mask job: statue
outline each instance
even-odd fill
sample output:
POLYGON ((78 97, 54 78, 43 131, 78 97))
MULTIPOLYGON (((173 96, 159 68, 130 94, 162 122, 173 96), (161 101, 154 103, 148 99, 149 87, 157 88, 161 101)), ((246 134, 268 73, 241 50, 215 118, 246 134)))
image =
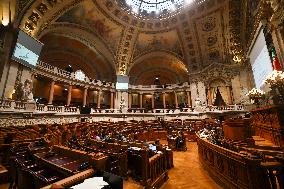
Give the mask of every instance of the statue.
POLYGON ((122 97, 121 96, 120 107, 121 110, 125 108, 126 107, 126 103, 124 98, 122 97))
POLYGON ((24 93, 23 88, 24 88, 22 83, 18 83, 20 84, 16 85, 15 90, 15 92, 12 97, 15 101, 22 101, 23 99, 24 93))
POLYGON ((29 102, 34 102, 32 91, 32 81, 28 79, 24 82, 23 90, 24 94, 23 92, 23 100, 29 102))
POLYGON ((201 99, 197 97, 195 100, 195 103, 196 105, 194 110, 198 112, 204 112, 205 111, 206 105, 203 105, 201 99))

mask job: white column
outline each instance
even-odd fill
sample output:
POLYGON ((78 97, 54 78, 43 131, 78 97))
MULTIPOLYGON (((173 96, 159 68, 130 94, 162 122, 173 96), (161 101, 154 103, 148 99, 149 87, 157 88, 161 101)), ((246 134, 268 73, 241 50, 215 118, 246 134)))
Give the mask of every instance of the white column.
POLYGON ((207 92, 208 94, 207 95, 208 101, 208 105, 210 105, 211 107, 212 103, 212 99, 211 90, 209 87, 207 92))
POLYGON ((151 100, 152 104, 152 109, 155 109, 155 106, 154 101, 155 101, 154 97, 154 93, 153 92, 151 100))
POLYGON ((52 81, 51 84, 49 94, 49 99, 48 104, 52 104, 54 95, 54 89, 55 81, 52 81))
POLYGON ((130 92, 128 95, 128 108, 131 108, 132 106, 132 94, 130 92))
POLYGON ((139 105, 141 109, 143 106, 143 94, 141 93, 139 93, 139 105))
POLYGON ((187 101, 188 107, 191 107, 192 106, 191 101, 191 96, 190 91, 186 91, 187 95, 187 101))
POLYGON ((163 103, 163 108, 166 109, 166 96, 165 92, 162 93, 163 103))
POLYGON ((87 97, 88 89, 86 88, 84 88, 83 99, 83 107, 85 107, 87 102, 87 97))
POLYGON ((67 102, 67 106, 70 106, 72 95, 72 85, 69 85, 68 90, 67 102))
POLYGON ((232 95, 230 86, 225 87, 227 88, 228 100, 229 105, 232 105, 232 95))
POLYGON ((112 92, 110 92, 110 108, 113 109, 114 107, 114 93, 112 92))
POLYGON ((97 97, 97 108, 100 109, 101 97, 101 90, 99 90, 97 94, 98 94, 97 97))
POLYGON ((174 92, 175 102, 175 107, 177 110, 178 106, 178 103, 177 92, 174 92))

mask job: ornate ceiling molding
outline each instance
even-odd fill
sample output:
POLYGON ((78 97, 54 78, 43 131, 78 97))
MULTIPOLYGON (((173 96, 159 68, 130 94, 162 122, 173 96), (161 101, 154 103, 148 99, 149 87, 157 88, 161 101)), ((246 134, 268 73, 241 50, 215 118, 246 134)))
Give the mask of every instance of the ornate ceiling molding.
POLYGON ((65 12, 71 8, 84 0, 72 0, 74 1, 66 0, 48 0, 44 1, 40 0, 35 0, 30 6, 23 14, 19 21, 19 28, 20 28, 31 35, 37 38, 44 29, 45 29, 60 16, 65 13, 65 12))
POLYGON ((212 81, 217 79, 221 79, 225 81, 227 86, 230 86, 231 84, 231 79, 232 79, 237 75, 239 75, 239 72, 240 66, 236 66, 236 65, 233 66, 224 64, 214 63, 213 63, 201 71, 193 74, 189 74, 189 82, 193 83, 201 81, 206 84, 208 85, 212 81))
POLYGON ((138 30, 133 27, 128 27, 124 30, 123 35, 120 41, 120 45, 118 48, 117 54, 116 57, 117 62, 116 62, 119 69, 117 74, 122 75, 126 75, 127 73, 128 67, 131 66, 131 56, 133 52, 134 48, 133 47, 137 38, 138 32, 138 30))

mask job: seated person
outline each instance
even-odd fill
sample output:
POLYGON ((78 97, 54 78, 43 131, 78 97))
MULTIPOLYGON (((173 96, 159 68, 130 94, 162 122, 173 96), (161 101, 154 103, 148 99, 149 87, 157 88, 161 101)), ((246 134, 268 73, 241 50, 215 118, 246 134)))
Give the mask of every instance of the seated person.
POLYGON ((155 142, 156 147, 157 146, 160 146, 160 140, 158 138, 155 142))
POLYGON ((150 144, 146 141, 148 140, 144 140, 143 145, 148 147, 149 145, 150 144))

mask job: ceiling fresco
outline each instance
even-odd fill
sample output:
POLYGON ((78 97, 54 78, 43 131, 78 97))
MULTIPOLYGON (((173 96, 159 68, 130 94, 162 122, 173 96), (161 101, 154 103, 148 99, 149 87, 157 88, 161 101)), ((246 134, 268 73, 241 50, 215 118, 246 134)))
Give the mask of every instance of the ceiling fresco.
POLYGON ((92 1, 83 1, 83 2, 77 5, 62 16, 58 18, 56 22, 66 22, 81 25, 92 30, 104 40, 106 41, 109 46, 113 51, 115 54, 122 32, 123 28, 121 26, 117 25, 112 21, 102 14, 94 4, 92 1))
POLYGON ((200 51, 200 56, 202 60, 203 65, 201 66, 207 66, 214 62, 224 63, 226 60, 224 54, 225 48, 223 47, 227 47, 227 45, 224 37, 225 33, 223 30, 224 30, 222 23, 224 23, 222 12, 223 11, 216 10, 216 11, 210 14, 205 17, 201 17, 194 20, 193 24, 194 24, 197 36, 197 41, 199 45, 199 48, 203 50, 200 51))
MULTIPOLYGON (((225 64, 229 66, 243 63, 243 48, 240 44, 244 40, 241 20, 242 16, 241 9, 243 0, 196 0, 188 6, 180 9, 178 13, 162 19, 142 19, 128 13, 119 0, 48 0, 44 1, 40 0, 29 1, 23 10, 21 19, 19 24, 22 29, 37 38, 54 32, 67 37, 77 39, 88 46, 92 46, 106 61, 105 65, 110 65, 116 74, 128 75, 132 78, 139 77, 144 74, 150 74, 154 78, 158 69, 161 73, 161 78, 167 78, 165 74, 170 72, 165 70, 172 69, 172 76, 181 71, 178 66, 174 67, 169 66, 169 61, 164 61, 159 54, 154 52, 161 52, 176 58, 176 63, 186 68, 181 72, 181 76, 174 81, 187 82, 192 74, 198 73, 211 65, 225 64), (143 56, 147 57, 147 61, 140 60, 143 56), (155 65, 155 73, 150 70, 154 68, 155 65), (135 71, 138 64, 139 70, 135 71)), ((162 56, 165 60, 169 56, 162 56)), ((100 69, 103 73, 104 66, 100 69)), ((60 44, 60 40, 54 43, 60 44)), ((171 82, 171 80, 165 79, 165 81, 171 82)))
POLYGON ((167 32, 150 34, 144 33, 140 33, 136 41, 133 58, 135 59, 138 56, 145 53, 155 51, 162 51, 160 50, 168 51, 173 53, 177 56, 181 58, 183 58, 183 54, 179 40, 179 38, 176 31, 173 31, 175 30, 167 32))

